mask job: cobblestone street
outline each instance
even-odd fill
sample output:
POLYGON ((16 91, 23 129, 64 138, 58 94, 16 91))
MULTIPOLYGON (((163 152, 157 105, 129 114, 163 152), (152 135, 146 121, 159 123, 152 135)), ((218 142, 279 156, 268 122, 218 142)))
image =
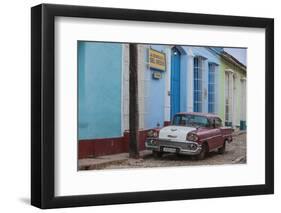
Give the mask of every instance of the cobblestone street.
POLYGON ((152 153, 147 155, 143 158, 139 159, 128 159, 124 161, 109 164, 103 167, 96 169, 110 169, 133 168, 140 168, 161 167, 182 166, 205 165, 212 165, 233 164, 237 164, 246 163, 246 133, 235 136, 232 143, 227 144, 226 148, 226 152, 223 154, 219 154, 215 151, 209 153, 207 157, 203 160, 196 160, 192 159, 192 157, 184 155, 168 154, 164 154, 161 158, 157 158, 153 157, 152 153))

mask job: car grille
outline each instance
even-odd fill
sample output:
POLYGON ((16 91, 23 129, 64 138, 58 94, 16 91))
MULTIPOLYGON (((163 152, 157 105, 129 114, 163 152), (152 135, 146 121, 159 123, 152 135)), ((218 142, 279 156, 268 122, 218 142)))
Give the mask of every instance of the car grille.
POLYGON ((159 142, 159 146, 174 147, 183 148, 181 149, 186 149, 188 148, 188 144, 187 143, 179 142, 170 141, 166 140, 161 140, 160 138, 159 142))

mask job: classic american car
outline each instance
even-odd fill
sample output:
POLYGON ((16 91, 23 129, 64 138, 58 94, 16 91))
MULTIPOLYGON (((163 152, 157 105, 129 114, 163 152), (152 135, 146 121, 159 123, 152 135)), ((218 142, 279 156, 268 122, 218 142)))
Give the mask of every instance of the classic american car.
POLYGON ((147 136, 145 143, 146 148, 153 151, 153 154, 158 157, 161 157, 163 153, 173 153, 191 155, 198 159, 202 159, 206 156, 209 151, 218 150, 218 153, 223 154, 226 149, 226 144, 232 142, 233 129, 229 127, 222 126, 222 120, 218 116, 214 114, 204 113, 195 113, 197 112, 185 113, 176 113, 173 119, 171 125, 162 128, 152 129, 148 131, 147 136))

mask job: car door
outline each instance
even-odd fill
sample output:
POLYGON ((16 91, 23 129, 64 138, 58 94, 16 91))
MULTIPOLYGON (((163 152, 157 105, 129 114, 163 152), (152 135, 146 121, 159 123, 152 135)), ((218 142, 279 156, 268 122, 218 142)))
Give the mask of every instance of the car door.
POLYGON ((209 140, 209 147, 210 149, 214 149, 220 147, 223 143, 223 138, 222 136, 220 127, 222 126, 222 121, 218 118, 213 118, 211 119, 210 120, 211 124, 209 140))
POLYGON ((222 125, 222 120, 219 118, 214 118, 214 127, 216 130, 216 135, 215 140, 216 138, 216 143, 215 143, 217 147, 221 147, 222 146, 224 142, 222 133, 221 129, 222 125))

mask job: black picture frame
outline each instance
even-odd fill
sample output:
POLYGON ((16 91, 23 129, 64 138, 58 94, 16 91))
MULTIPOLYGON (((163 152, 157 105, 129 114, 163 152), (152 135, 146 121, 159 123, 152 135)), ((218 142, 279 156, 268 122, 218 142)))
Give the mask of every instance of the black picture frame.
POLYGON ((148 202, 176 200, 206 198, 211 198, 268 194, 274 193, 274 19, 268 18, 215 15, 158 11, 119 9, 96 7, 42 4, 31 8, 31 204, 37 207, 45 209, 50 208, 70 207, 114 204, 148 202), (121 193, 65 196, 56 197, 54 194, 55 184, 54 156, 55 142, 54 131, 55 133, 55 110, 54 59, 54 52, 55 48, 54 39, 54 21, 57 16, 88 18, 96 18, 118 20, 125 20, 155 22, 191 24, 261 28, 265 29, 266 38, 265 59, 265 85, 266 93, 265 101, 266 105, 265 112, 266 117, 265 140, 265 184, 260 185, 230 186, 210 188, 185 189, 121 193))

